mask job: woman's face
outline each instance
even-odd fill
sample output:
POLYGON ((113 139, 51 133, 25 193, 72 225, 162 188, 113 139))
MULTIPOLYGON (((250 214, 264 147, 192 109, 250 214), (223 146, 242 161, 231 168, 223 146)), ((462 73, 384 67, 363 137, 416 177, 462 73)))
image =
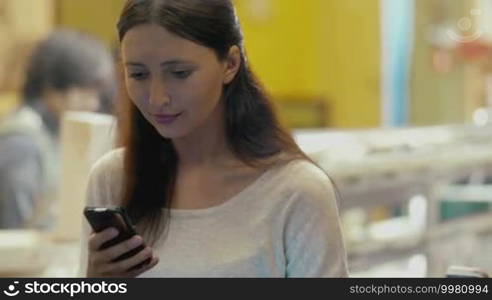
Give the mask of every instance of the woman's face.
POLYGON ((144 116, 158 131, 165 138, 179 138, 188 135, 214 118, 222 118, 220 102, 223 86, 232 80, 236 70, 226 61, 220 61, 213 50, 177 36, 160 26, 152 24, 135 26, 127 32, 122 41, 122 56, 125 73, 125 82, 128 94, 131 99, 144 116))

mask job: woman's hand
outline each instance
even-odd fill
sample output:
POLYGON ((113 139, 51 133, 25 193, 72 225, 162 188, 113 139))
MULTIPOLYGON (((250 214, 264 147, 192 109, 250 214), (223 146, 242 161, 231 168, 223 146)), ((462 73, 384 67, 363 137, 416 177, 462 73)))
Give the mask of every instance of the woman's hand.
POLYGON ((87 277, 135 277, 154 267, 158 262, 158 258, 153 256, 153 250, 148 246, 133 256, 123 260, 115 262, 114 260, 121 255, 143 244, 143 238, 137 235, 127 240, 106 249, 100 250, 101 245, 117 236, 119 232, 114 228, 108 228, 98 233, 92 233, 89 238, 88 247, 88 262, 87 277), (150 258, 151 262, 133 271, 129 269, 150 258))

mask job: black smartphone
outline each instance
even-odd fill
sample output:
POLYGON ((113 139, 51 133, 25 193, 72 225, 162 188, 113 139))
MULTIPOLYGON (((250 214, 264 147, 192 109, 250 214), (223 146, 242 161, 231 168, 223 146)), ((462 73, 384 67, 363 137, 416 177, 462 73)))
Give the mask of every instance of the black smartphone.
MULTIPOLYGON (((95 232, 100 232, 107 228, 112 227, 117 229, 119 233, 116 237, 104 243, 100 248, 100 250, 110 247, 127 240, 137 234, 127 213, 123 207, 113 207, 109 208, 105 207, 84 207, 84 215, 95 232)), ((112 261, 115 262, 129 258, 138 253, 146 247, 144 242, 143 244, 121 255, 112 261)), ((151 262, 151 258, 149 258, 144 261, 129 269, 130 270, 135 270, 151 262)))

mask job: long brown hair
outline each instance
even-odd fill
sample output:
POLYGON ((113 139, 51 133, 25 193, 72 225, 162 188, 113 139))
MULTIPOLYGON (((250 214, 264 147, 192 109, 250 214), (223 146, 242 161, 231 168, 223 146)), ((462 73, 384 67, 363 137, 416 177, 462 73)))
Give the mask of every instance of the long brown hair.
MULTIPOLYGON (((125 5, 118 24, 118 28, 120 43, 130 28, 143 24, 156 24, 179 36, 214 50, 218 58, 222 60, 226 58, 230 47, 237 45, 241 50, 241 65, 234 79, 223 88, 222 100, 224 105, 225 131, 227 145, 238 159, 248 165, 257 167, 272 163, 270 159, 284 153, 289 159, 300 158, 307 158, 287 131, 281 127, 270 101, 248 66, 243 45, 243 38, 234 7, 230 0, 128 0, 125 5)), ((164 228, 158 224, 168 223, 169 217, 162 208, 169 208, 176 179, 178 157, 170 139, 162 137, 129 100, 127 94, 123 93, 126 97, 128 106, 126 118, 121 120, 123 127, 124 165, 126 178, 123 202, 135 222, 145 224, 144 228, 154 243, 164 228)))

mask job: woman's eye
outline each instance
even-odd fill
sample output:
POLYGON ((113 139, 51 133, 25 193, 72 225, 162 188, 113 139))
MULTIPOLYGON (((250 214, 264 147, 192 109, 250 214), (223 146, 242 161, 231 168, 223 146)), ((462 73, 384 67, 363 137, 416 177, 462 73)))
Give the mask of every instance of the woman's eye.
POLYGON ((142 72, 137 72, 133 73, 130 73, 129 76, 134 79, 137 80, 142 80, 146 78, 147 76, 147 74, 142 72))
POLYGON ((175 77, 179 79, 184 79, 190 76, 192 72, 190 71, 172 71, 171 74, 175 77))

